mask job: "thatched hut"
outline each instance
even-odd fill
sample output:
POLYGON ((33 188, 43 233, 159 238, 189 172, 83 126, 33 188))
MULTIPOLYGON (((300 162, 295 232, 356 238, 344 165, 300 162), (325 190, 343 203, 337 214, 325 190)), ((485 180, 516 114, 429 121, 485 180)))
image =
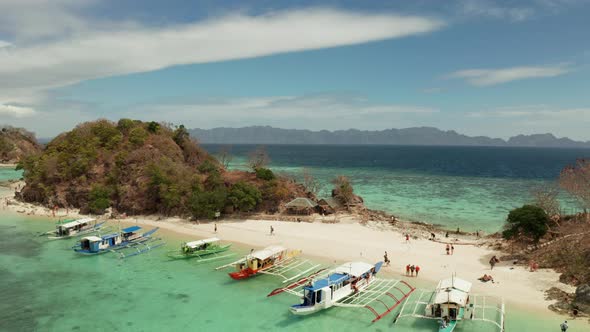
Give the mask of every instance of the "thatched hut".
POLYGON ((326 215, 335 213, 338 210, 342 208, 342 206, 338 200, 336 198, 332 197, 327 197, 329 198, 323 198, 318 201, 318 207, 320 208, 320 212, 326 215))
POLYGON ((286 204, 285 203, 286 211, 291 214, 304 214, 308 215, 314 213, 318 203, 313 202, 310 198, 298 197, 291 201, 286 204))

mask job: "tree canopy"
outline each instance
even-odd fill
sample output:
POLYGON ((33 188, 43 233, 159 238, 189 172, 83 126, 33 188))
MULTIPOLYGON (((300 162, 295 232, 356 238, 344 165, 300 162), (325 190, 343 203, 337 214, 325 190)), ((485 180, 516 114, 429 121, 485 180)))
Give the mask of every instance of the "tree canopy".
POLYGON ((521 207, 511 210, 508 215, 505 229, 503 232, 503 238, 510 239, 523 235, 531 238, 536 243, 546 234, 549 228, 548 224, 550 220, 546 212, 540 207, 532 205, 525 205, 521 207))

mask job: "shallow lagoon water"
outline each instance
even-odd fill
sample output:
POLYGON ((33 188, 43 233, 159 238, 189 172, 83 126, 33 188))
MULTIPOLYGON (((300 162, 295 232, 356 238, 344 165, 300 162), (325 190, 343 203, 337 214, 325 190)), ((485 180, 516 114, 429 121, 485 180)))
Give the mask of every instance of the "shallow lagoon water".
MULTIPOLYGON (((0 321, 0 331, 193 331, 206 329, 214 331, 274 331, 278 330, 293 331, 435 331, 435 322, 408 318, 392 326, 396 311, 375 324, 371 324, 372 314, 366 309, 333 308, 312 316, 304 317, 292 316, 286 309, 299 300, 286 294, 267 299, 265 295, 282 284, 278 279, 268 276, 261 276, 245 281, 233 281, 222 271, 213 271, 221 262, 198 264, 191 260, 169 261, 164 252, 177 248, 181 240, 178 235, 163 234, 169 245, 152 252, 122 260, 111 254, 96 256, 78 256, 70 248, 75 240, 48 241, 37 235, 55 226, 49 219, 2 213, 0 217, 0 321)), ((529 312, 525 309, 512 307, 508 302, 507 331, 555 331, 562 317, 550 313, 529 312)), ((465 321, 456 331, 495 331, 491 326, 465 321)), ((582 331, 590 326, 582 320, 573 323, 570 331, 582 331)), ((414 279, 409 281, 420 287, 433 287, 434 284, 414 279)), ((232 250, 242 255, 249 249, 237 247, 232 250)))

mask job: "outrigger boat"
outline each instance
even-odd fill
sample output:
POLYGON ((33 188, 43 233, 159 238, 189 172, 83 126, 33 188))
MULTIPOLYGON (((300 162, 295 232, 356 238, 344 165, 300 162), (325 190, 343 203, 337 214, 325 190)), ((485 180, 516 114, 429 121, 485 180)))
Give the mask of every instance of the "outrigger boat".
POLYGON ((452 332, 460 321, 465 320, 483 321, 491 323, 497 327, 500 332, 504 332, 504 303, 502 299, 493 305, 486 305, 486 299, 489 304, 491 297, 481 296, 470 294, 472 283, 452 276, 452 278, 440 280, 434 292, 420 291, 417 301, 414 301, 414 305, 412 311, 408 313, 404 313, 407 302, 403 305, 400 312, 394 321, 395 324, 400 318, 408 316, 420 318, 439 320, 438 332, 452 332), (422 300, 425 294, 430 294, 430 298, 428 302, 422 300), (492 315, 494 319, 490 319, 490 313, 486 314, 486 310, 494 311, 492 315), (419 314, 420 307, 424 307, 424 314, 419 314))
POLYGON ((155 228, 142 234, 138 232, 142 228, 138 226, 132 226, 119 231, 121 232, 100 236, 90 236, 82 238, 77 246, 72 247, 75 252, 85 255, 96 255, 111 252, 116 252, 120 254, 122 258, 137 255, 161 246, 165 244, 160 238, 153 238, 152 235, 160 228, 155 228), (126 255, 122 250, 130 249, 131 253, 126 255))
POLYGON ((182 243, 180 251, 173 251, 168 253, 168 256, 173 259, 181 259, 196 258, 200 261, 219 259, 233 255, 234 254, 222 255, 216 255, 226 251, 231 247, 231 244, 221 244, 219 238, 209 238, 201 240, 182 243))
POLYGON ((95 218, 83 218, 76 220, 69 220, 64 223, 56 225, 56 229, 42 234, 40 235, 50 235, 47 239, 66 239, 87 234, 95 232, 101 229, 106 222, 97 223, 95 218))
POLYGON ((252 252, 243 258, 237 261, 216 268, 216 270, 229 267, 236 267, 237 271, 229 273, 230 278, 237 280, 245 279, 260 274, 264 274, 278 276, 284 279, 283 283, 299 277, 317 268, 320 264, 314 264, 307 260, 298 258, 301 253, 301 250, 289 250, 281 246, 270 246, 261 250, 252 252), (296 275, 289 275, 294 272, 296 275))
POLYGON ((375 277, 384 262, 379 262, 374 265, 362 262, 349 262, 327 272, 317 272, 286 287, 276 289, 266 296, 273 296, 284 292, 298 296, 303 295, 301 303, 290 306, 290 311, 296 315, 308 315, 332 307, 367 308, 375 315, 374 322, 382 318, 392 311, 408 297, 416 289, 404 281, 379 279, 375 277), (378 302, 385 306, 385 311, 380 313, 375 310, 371 304, 378 302), (384 300, 385 295, 395 302, 388 306, 384 300))

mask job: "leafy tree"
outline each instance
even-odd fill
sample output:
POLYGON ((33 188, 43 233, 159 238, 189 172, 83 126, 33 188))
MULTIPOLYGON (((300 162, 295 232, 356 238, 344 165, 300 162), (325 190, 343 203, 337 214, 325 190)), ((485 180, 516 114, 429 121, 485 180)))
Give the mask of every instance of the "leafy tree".
POLYGON ((110 198, 111 192, 107 187, 97 184, 92 187, 92 188, 89 194, 89 199, 88 206, 91 213, 98 214, 103 214, 106 209, 111 206, 111 202, 110 198))
POLYGON ((158 132, 160 128, 160 124, 154 121, 152 121, 148 123, 147 130, 151 133, 158 133, 158 132))
POLYGON ((218 171, 218 169, 217 165, 210 160, 209 159, 205 159, 197 168, 198 171, 206 174, 211 173, 215 171, 218 171))
POLYGON ((339 175, 332 181, 334 185, 333 196, 340 200, 344 204, 348 206, 352 201, 354 197, 353 188, 351 183, 349 179, 345 176, 339 175))
POLYGON ((222 211, 226 204, 227 192, 223 186, 216 189, 208 191, 204 191, 198 186, 194 188, 194 189, 189 202, 190 210, 195 218, 207 218, 211 219, 215 217, 215 213, 222 211))
POLYGON ((134 128, 129 132, 129 142, 130 142, 136 147, 142 146, 148 136, 148 132, 142 127, 139 126, 134 128))
POLYGON ((545 211, 539 207, 531 205, 525 205, 509 212, 507 219, 507 224, 502 234, 504 238, 509 239, 522 235, 528 236, 533 239, 533 242, 537 243, 541 237, 545 235, 549 229, 548 224, 550 220, 545 211))
POLYGON ((173 134, 173 139, 176 143, 178 146, 182 147, 184 144, 185 140, 188 140, 190 136, 184 125, 179 125, 176 129, 173 134))
POLYGON ((270 169, 262 167, 260 167, 255 169, 256 178, 268 181, 272 180, 276 178, 275 174, 270 169))
POLYGON ((7 158, 7 155, 14 149, 14 145, 9 141, 3 137, 0 137, 0 157, 3 158, 7 158))
POLYGON ((134 127, 136 122, 134 120, 126 118, 122 118, 124 119, 120 119, 117 124, 117 127, 119 131, 125 134, 128 134, 130 130, 134 127))
POLYGON ((256 207, 262 200, 262 195, 260 191, 255 187, 251 185, 244 182, 239 182, 233 185, 228 195, 228 200, 233 206, 236 209, 243 212, 250 211, 256 207))

